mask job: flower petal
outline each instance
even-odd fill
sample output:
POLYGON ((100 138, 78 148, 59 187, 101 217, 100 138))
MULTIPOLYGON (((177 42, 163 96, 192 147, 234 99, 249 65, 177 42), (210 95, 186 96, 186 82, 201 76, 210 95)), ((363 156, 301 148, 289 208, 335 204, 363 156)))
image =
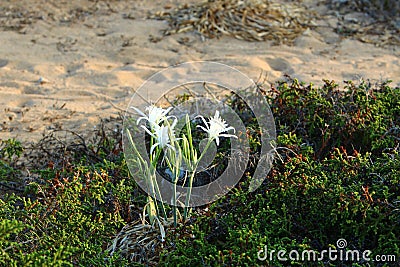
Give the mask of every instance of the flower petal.
POLYGON ((217 146, 219 146, 219 138, 218 135, 215 139, 217 146))
POLYGON ((143 125, 141 125, 141 129, 142 127, 146 132, 152 136, 152 137, 157 139, 157 136, 148 129, 143 125))
POLYGON ((150 154, 152 154, 154 150, 159 144, 160 143, 155 143, 155 145, 154 143, 150 149, 150 154))
POLYGON ((208 124, 203 116, 199 115, 194 118, 201 118, 203 122, 206 126, 208 129, 208 124))
POLYGON ((146 117, 146 115, 140 110, 135 107, 130 107, 133 109, 138 113, 139 113, 139 115, 146 117))
POLYGON ((197 127, 202 129, 203 131, 208 132, 208 129, 204 128, 203 126, 197 125, 197 127))

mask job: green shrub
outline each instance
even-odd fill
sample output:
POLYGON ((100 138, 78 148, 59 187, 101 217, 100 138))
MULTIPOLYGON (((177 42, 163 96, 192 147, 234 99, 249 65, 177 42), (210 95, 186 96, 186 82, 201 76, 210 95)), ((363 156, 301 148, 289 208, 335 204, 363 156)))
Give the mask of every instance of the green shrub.
POLYGON ((130 218, 129 208, 135 188, 133 182, 107 174, 112 171, 117 172, 116 168, 106 168, 114 165, 106 162, 98 171, 82 166, 77 168, 74 173, 66 174, 55 173, 53 179, 48 179, 46 184, 34 183, 30 184, 30 188, 37 193, 35 198, 29 198, 8 194, 0 202, 0 218, 2 222, 1 234, 3 238, 0 246, 4 254, 2 258, 4 266, 14 265, 19 266, 25 265, 40 266, 119 266, 126 262, 116 256, 110 257, 105 249, 119 229, 125 224, 124 219, 130 218))
MULTIPOLYGON (((373 256, 383 254, 400 256, 400 218, 398 206, 400 198, 400 156, 399 152, 400 98, 400 88, 390 88, 386 82, 375 89, 364 82, 357 86, 349 81, 343 91, 335 83, 327 81, 324 87, 318 89, 292 80, 271 88, 273 95, 269 99, 278 129, 277 144, 279 156, 263 185, 253 195, 246 192, 248 180, 244 180, 234 191, 210 206, 206 216, 198 216, 191 227, 177 231, 187 231, 186 235, 172 236, 176 244, 174 252, 165 252, 162 258, 163 265, 176 264, 183 266, 257 266, 263 264, 270 266, 304 266, 302 261, 283 262, 274 257, 264 262, 257 260, 257 252, 267 246, 268 251, 283 249, 287 251, 294 249, 299 251, 310 250, 321 251, 335 246, 338 239, 343 238, 347 240, 349 249, 371 250, 373 256)), ((326 262, 305 262, 311 266, 339 266, 355 266, 356 262, 326 262)), ((392 262, 384 266, 399 264, 392 262)))
POLYGON ((279 136, 281 132, 285 134, 295 133, 316 152, 315 156, 320 159, 324 158, 334 147, 344 147, 345 151, 371 152, 375 155, 379 155, 382 151, 396 147, 400 133, 400 88, 392 88, 387 83, 383 83, 376 88, 364 81, 358 86, 349 81, 344 89, 339 89, 337 84, 328 80, 322 88, 315 88, 312 84, 308 85, 301 84, 296 79, 289 82, 280 82, 277 88, 271 88, 274 95, 270 100, 270 105, 275 117, 279 136))

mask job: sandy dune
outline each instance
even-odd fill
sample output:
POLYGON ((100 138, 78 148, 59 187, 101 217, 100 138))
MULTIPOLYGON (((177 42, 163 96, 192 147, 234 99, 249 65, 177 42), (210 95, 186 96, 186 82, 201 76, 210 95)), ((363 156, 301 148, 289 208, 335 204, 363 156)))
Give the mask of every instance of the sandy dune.
MULTIPOLYGON (((0 139, 17 138, 26 142, 39 139, 44 133, 54 129, 67 129, 82 132, 92 128, 100 119, 115 116, 122 110, 126 108, 133 93, 152 74, 169 66, 187 61, 208 60, 224 63, 237 68, 255 81, 263 71, 267 76, 267 81, 272 83, 287 74, 305 81, 321 84, 323 78, 337 80, 357 80, 364 77, 378 81, 384 79, 391 78, 396 86, 400 81, 400 47, 389 47, 381 48, 349 38, 345 39, 336 34, 332 28, 337 19, 333 16, 329 19, 314 22, 321 26, 306 31, 296 39, 293 46, 284 45, 274 46, 268 42, 246 42, 226 36, 216 39, 203 39, 196 33, 185 33, 163 36, 161 31, 169 26, 163 21, 147 19, 148 12, 177 6, 177 1, 60 1, 2 1, 0 5, 0 127, 0 139)), ((313 4, 316 9, 323 11, 324 6, 313 4)))

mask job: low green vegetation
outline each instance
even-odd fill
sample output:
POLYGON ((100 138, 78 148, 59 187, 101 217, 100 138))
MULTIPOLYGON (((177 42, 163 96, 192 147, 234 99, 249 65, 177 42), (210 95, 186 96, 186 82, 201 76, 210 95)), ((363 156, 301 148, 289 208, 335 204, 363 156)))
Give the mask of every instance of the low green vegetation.
MULTIPOLYGON (((162 247, 152 248, 160 266, 364 266, 366 261, 331 261, 326 257, 320 262, 280 261, 276 255, 277 250, 296 251, 337 249, 337 240, 346 239, 348 250, 372 251, 370 258, 380 255, 395 255, 396 262, 369 262, 369 266, 398 266, 400 257, 400 88, 391 86, 389 82, 373 85, 365 81, 357 85, 348 81, 342 89, 332 81, 326 81, 324 86, 318 88, 289 79, 267 88, 259 84, 259 89, 266 97, 274 114, 277 131, 276 155, 274 165, 262 185, 252 194, 247 190, 259 156, 259 135, 257 122, 238 98, 230 96, 230 104, 242 116, 247 128, 252 152, 246 174, 231 192, 212 204, 194 210, 191 218, 183 224, 166 228, 166 239, 162 247), (262 261, 257 258, 258 252, 266 248, 276 253, 262 261)), ((100 128, 98 135, 88 145, 83 140, 59 146, 53 142, 47 142, 54 148, 46 147, 44 143, 29 152, 40 156, 40 162, 24 155, 20 143, 14 140, 2 141, 0 147, 0 266, 137 266, 154 264, 154 257, 150 261, 144 252, 138 264, 116 253, 110 255, 107 251, 117 233, 128 223, 139 223, 147 197, 136 185, 127 168, 122 151, 121 138, 100 128), (32 161, 22 168, 20 161, 32 161), (25 166, 30 166, 28 176, 25 166)))

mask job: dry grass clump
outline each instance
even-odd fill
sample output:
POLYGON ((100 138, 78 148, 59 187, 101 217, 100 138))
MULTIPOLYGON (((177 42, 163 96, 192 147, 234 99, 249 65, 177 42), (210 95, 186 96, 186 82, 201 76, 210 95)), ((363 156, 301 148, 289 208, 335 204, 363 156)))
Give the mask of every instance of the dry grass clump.
POLYGON ((118 253, 128 261, 145 264, 148 266, 156 266, 160 258, 160 252, 164 249, 167 244, 165 240, 165 231, 173 223, 164 221, 158 221, 158 225, 156 224, 151 225, 146 223, 141 220, 138 220, 133 222, 126 224, 116 236, 107 250, 108 250, 112 256, 114 253, 118 253))
POLYGON ((397 0, 356 0, 352 1, 348 1, 348 3, 354 5, 355 8, 361 11, 366 12, 372 16, 379 20, 385 19, 396 19, 400 13, 400 2, 397 0))
POLYGON ((374 44, 378 46, 396 45, 400 45, 400 18, 398 14, 400 14, 400 2, 397 0, 364 0, 344 1, 330 0, 330 4, 333 10, 339 10, 343 17, 347 14, 353 14, 356 12, 364 13, 366 15, 362 18, 351 18, 351 20, 344 20, 340 22, 337 30, 341 35, 352 36, 364 42, 374 44))
POLYGON ((69 130, 55 130, 48 133, 40 140, 35 144, 25 148, 24 155, 25 161, 23 163, 26 167, 34 169, 40 169, 50 167, 54 169, 63 168, 70 166, 72 162, 81 161, 86 161, 86 163, 91 165, 101 162, 105 159, 113 161, 122 150, 121 125, 122 127, 122 115, 118 115, 120 117, 103 119, 98 125, 84 134, 69 130))
POLYGON ((169 29, 165 30, 164 34, 169 35, 169 34, 193 31, 199 33, 203 37, 212 38, 227 35, 240 39, 250 41, 258 41, 271 40, 278 44, 283 43, 290 43, 311 25, 311 20, 314 16, 302 6, 293 2, 248 0, 241 1, 233 0, 208 0, 208 1, 190 5, 186 4, 170 11, 164 11, 158 12, 150 16, 152 18, 167 20, 169 24, 169 29))

